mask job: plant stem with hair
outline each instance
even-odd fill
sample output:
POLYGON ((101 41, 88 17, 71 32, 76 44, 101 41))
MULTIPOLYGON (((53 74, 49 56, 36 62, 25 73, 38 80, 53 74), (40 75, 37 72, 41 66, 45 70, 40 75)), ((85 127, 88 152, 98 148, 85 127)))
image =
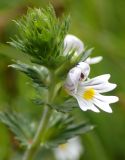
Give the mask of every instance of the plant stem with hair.
POLYGON ((40 122, 37 130, 32 143, 27 149, 25 153, 24 152, 24 156, 22 160, 32 160, 36 152, 40 145, 42 136, 45 130, 47 124, 49 120, 51 114, 51 110, 52 109, 48 108, 48 106, 45 106, 40 122))

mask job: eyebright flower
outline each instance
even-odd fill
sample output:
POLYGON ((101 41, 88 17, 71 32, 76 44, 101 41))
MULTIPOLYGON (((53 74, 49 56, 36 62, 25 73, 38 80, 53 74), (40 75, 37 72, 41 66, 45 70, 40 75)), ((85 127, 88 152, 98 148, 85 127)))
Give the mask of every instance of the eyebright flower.
MULTIPOLYGON (((80 62, 77 66, 71 69, 68 74, 67 77, 65 84, 65 87, 69 94, 76 98, 81 109, 85 111, 88 110, 92 110, 96 112, 100 112, 99 108, 107 112, 112 112, 112 110, 109 105, 110 103, 114 103, 118 101, 118 97, 114 96, 104 96, 99 93, 104 93, 113 90, 115 87, 116 89, 116 84, 109 83, 108 81, 110 77, 110 75, 108 74, 99 76, 89 80, 85 80, 87 79, 90 72, 90 64, 94 64, 99 63, 102 59, 102 57, 101 56, 97 57, 91 58, 90 57, 85 60, 84 62, 80 62)), ((77 55, 81 54, 84 50, 84 45, 82 41, 76 37, 72 35, 67 35, 64 40, 64 49, 65 47, 64 55, 69 54, 70 54, 70 51, 75 50, 75 51, 77 55)))
POLYGON ((76 93, 77 89, 77 88, 79 81, 81 81, 85 80, 88 76, 90 72, 90 67, 87 63, 83 62, 80 62, 76 67, 72 68, 69 72, 65 83, 65 87, 69 93, 69 94, 72 93, 76 93))
POLYGON ((73 35, 68 34, 68 36, 67 34, 64 40, 64 55, 66 55, 70 53, 71 51, 75 50, 76 51, 76 55, 77 53, 78 55, 84 51, 84 43, 79 39, 75 36, 73 35))
MULTIPOLYGON (((82 53, 85 49, 84 44, 80 39, 73 35, 69 34, 68 33, 64 39, 64 53, 62 54, 66 55, 69 54, 73 51, 75 51, 75 56, 76 56, 82 53)), ((100 62, 103 58, 102 56, 97 56, 99 57, 90 58, 90 57, 86 59, 86 60, 85 62, 89 64, 95 64, 100 62)))
MULTIPOLYGON (((75 55, 79 55, 80 54, 85 50, 84 45, 84 44, 80 39, 73 35, 69 34, 68 33, 64 39, 64 55, 70 54, 74 49, 75 51, 75 55)), ((102 56, 97 56, 99 57, 90 58, 90 57, 86 59, 86 60, 85 62, 89 64, 94 64, 98 63, 103 59, 102 56)))
POLYGON ((83 111, 90 110, 94 111, 95 112, 100 112, 99 108, 100 109, 103 110, 103 111, 111 113, 112 111, 112 110, 109 105, 110 103, 114 103, 118 101, 118 97, 114 96, 105 96, 100 94, 103 93, 113 90, 115 87, 116 89, 116 84, 109 83, 108 81, 110 77, 110 75, 109 74, 105 74, 100 76, 99 76, 88 80, 83 82, 79 82, 77 86, 76 92, 69 91, 72 96, 77 99, 79 106, 83 111))
POLYGON ((81 146, 80 139, 78 137, 76 138, 74 138, 70 140, 65 144, 59 145, 58 148, 55 148, 54 151, 55 156, 57 160, 77 160, 79 159, 81 154, 83 151, 82 144, 81 146))

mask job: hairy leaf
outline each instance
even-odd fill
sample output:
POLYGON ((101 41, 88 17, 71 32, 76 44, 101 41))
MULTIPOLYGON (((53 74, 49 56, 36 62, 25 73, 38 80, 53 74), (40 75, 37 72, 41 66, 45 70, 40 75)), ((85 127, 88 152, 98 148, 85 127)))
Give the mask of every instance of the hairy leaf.
POLYGON ((73 117, 70 115, 55 113, 52 118, 50 122, 50 125, 47 130, 45 134, 44 140, 46 143, 44 144, 48 147, 55 147, 59 145, 60 144, 66 143, 66 141, 74 137, 85 133, 93 129, 93 126, 88 123, 82 122, 83 123, 78 123, 78 124, 74 121, 73 117))
POLYGON ((13 64, 9 66, 12 67, 26 74, 26 75, 32 79, 33 83, 35 83, 37 86, 42 87, 47 87, 49 82, 49 77, 47 69, 44 67, 31 66, 20 62, 18 60, 17 64, 13 64))
POLYGON ((19 114, 15 112, 0 112, 0 121, 6 125, 15 135, 17 140, 19 140, 21 143, 21 145, 26 145, 24 146, 28 145, 28 144, 32 138, 34 133, 34 132, 27 118, 26 118, 19 114))

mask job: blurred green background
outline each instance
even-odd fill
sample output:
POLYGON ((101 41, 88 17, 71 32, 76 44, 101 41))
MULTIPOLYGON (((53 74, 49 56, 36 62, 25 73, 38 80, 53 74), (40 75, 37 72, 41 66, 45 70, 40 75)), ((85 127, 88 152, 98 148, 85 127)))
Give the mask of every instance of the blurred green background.
MULTIPOLYGON (((30 98, 34 95, 34 91, 31 86, 26 82, 30 80, 22 74, 8 67, 8 65, 12 63, 12 59, 18 59, 22 61, 26 61, 25 57, 21 56, 18 51, 14 49, 9 47, 6 42, 16 33, 16 29, 14 23, 11 21, 18 18, 22 15, 26 13, 28 7, 45 7, 50 1, 54 6, 57 16, 61 16, 63 13, 70 14, 71 18, 70 33, 75 35, 79 37, 85 44, 88 48, 93 46, 95 49, 92 56, 101 55, 105 58, 100 64, 92 66, 91 77, 107 73, 112 74, 111 81, 117 84, 118 86, 116 90, 111 93, 120 97, 119 103, 112 105, 113 113, 111 114, 106 113, 102 112, 99 114, 90 111, 88 112, 83 112, 80 110, 74 113, 76 117, 77 116, 82 120, 88 120, 96 126, 94 130, 85 135, 82 136, 82 143, 85 149, 84 153, 81 157, 81 160, 125 160, 125 61, 124 63, 125 55, 125 0, 55 0, 51 1, 47 0, 41 1, 43 0, 0 0, 0 111, 5 110, 7 107, 11 110, 15 109, 18 112, 35 119, 36 115, 40 116, 39 112, 42 108, 37 107, 31 103, 30 98)), ((0 160, 13 160, 15 156, 23 151, 17 152, 19 146, 18 142, 14 139, 14 135, 2 124, 0 122, 0 160)))

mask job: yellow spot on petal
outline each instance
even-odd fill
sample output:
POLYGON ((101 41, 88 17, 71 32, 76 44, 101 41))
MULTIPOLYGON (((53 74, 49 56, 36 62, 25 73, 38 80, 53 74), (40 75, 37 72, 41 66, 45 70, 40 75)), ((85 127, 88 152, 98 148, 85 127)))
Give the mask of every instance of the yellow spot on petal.
POLYGON ((59 145, 59 148, 62 150, 66 150, 67 148, 67 143, 59 145))
POLYGON ((95 90, 92 88, 88 88, 90 89, 86 89, 83 94, 83 98, 87 100, 89 100, 93 99, 93 98, 95 94, 95 90))

